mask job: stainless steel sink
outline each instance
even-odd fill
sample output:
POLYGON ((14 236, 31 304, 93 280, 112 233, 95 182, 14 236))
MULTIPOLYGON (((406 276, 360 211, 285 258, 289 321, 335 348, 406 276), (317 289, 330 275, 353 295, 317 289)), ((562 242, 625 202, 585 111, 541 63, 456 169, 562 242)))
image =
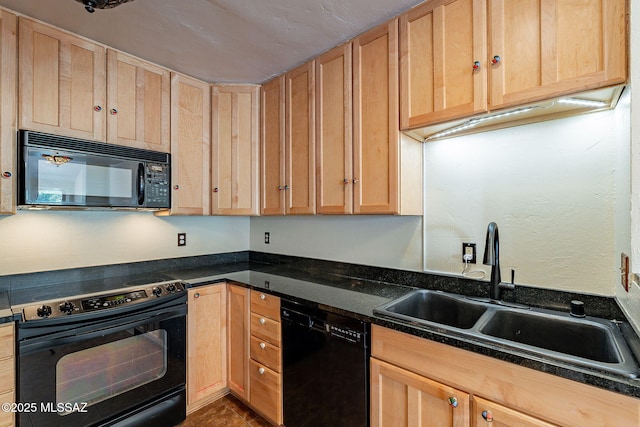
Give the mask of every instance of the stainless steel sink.
POLYGON ((514 308, 502 305, 468 299, 463 296, 442 292, 419 289, 373 310, 374 314, 406 322, 448 330, 488 344, 498 345, 502 349, 520 351, 550 361, 556 361, 612 373, 631 378, 639 378, 640 370, 637 360, 630 348, 640 348, 640 341, 635 335, 630 337, 622 333, 618 322, 591 317, 583 319, 572 317, 568 314, 547 310, 514 308))
POLYGON ((374 309, 374 314, 388 315, 392 317, 422 323, 433 323, 463 329, 468 329, 472 328, 489 307, 485 304, 469 300, 462 297, 438 291, 416 290, 383 306, 374 309))

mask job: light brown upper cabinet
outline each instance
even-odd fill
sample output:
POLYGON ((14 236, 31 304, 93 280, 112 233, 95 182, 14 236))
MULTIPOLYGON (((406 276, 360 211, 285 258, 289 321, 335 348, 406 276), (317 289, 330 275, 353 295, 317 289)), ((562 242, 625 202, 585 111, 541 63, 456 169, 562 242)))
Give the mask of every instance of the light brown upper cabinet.
POLYGON ((406 129, 427 123, 440 122, 460 117, 468 116, 487 110, 487 53, 486 0, 433 0, 413 9, 401 16, 400 20, 401 118, 401 128, 406 129))
POLYGON ((285 205, 287 214, 314 214, 316 197, 315 188, 315 61, 310 61, 285 74, 286 95, 285 130, 285 205))
POLYGON ((106 94, 105 53, 104 47, 82 38, 20 16, 19 21, 19 128, 105 142, 106 136, 105 124, 106 120, 105 109, 106 94))
POLYGON ((170 72, 166 69, 115 50, 107 49, 108 86, 107 91, 108 100, 107 125, 107 141, 115 144, 170 153, 170 72))
POLYGON ((212 215, 259 215, 259 101, 260 91, 257 85, 212 85, 212 150, 211 154, 212 174, 211 182, 212 190, 212 215))
POLYGON ((17 167, 16 152, 17 146, 16 115, 17 69, 16 65, 17 47, 17 16, 5 11, 0 11, 0 126, 0 214, 16 213, 16 179, 17 167))
POLYGON ((422 213, 422 145, 414 141, 401 140, 399 132, 398 83, 398 19, 395 19, 360 36, 353 41, 354 139, 353 168, 354 214, 395 214, 418 215, 422 213))
POLYGON ((428 2, 409 11, 400 17, 401 61, 401 128, 405 130, 473 115, 484 111, 516 106, 573 93, 624 83, 627 76, 626 43, 626 2, 622 0, 587 0, 576 2, 557 0, 437 0, 428 2))
POLYGON ((170 214, 175 215, 208 215, 210 211, 210 165, 211 147, 210 143, 211 117, 210 84, 182 75, 173 72, 171 79, 171 154, 172 158, 171 209, 170 214))
POLYGON ((284 99, 285 93, 284 74, 266 83, 261 86, 261 154, 260 158, 261 170, 261 181, 260 202, 262 215, 281 215, 285 212, 284 201, 284 162, 285 140, 284 136, 285 126, 285 116, 284 99))
POLYGON ((262 174, 261 211, 263 215, 304 214, 315 214, 315 204, 315 63, 311 61, 263 85, 261 91, 262 114, 261 166, 262 174))
POLYGON ((322 214, 349 214, 353 212, 353 140, 352 113, 353 109, 352 70, 352 44, 347 42, 316 58, 316 137, 317 213, 322 214))
POLYGON ((490 66, 491 107, 506 107, 575 92, 622 83, 626 81, 627 73, 626 50, 626 0, 584 0, 579 2, 559 0, 489 0, 490 30, 490 58, 499 57, 499 61, 490 66))

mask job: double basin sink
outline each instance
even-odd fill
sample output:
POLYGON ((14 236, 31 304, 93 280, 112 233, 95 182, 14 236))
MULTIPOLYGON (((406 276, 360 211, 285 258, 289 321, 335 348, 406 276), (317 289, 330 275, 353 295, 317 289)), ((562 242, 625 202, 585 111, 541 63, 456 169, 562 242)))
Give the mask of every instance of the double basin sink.
POLYGON ((458 295, 443 292, 419 289, 375 309, 374 314, 416 324, 440 328, 502 347, 522 351, 528 354, 632 378, 640 377, 640 369, 629 345, 637 348, 640 344, 635 334, 626 338, 618 322, 597 318, 575 318, 567 314, 540 309, 515 308, 489 302, 484 302, 458 295), (629 344, 628 339, 637 341, 629 344))

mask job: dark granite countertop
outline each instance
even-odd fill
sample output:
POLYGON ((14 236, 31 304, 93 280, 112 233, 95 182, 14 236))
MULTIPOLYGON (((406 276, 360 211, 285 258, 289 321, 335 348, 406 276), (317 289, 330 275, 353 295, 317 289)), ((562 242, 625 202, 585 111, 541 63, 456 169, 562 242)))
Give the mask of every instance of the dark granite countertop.
POLYGON ((315 302, 330 311, 355 317, 379 325, 463 349, 576 381, 623 394, 640 398, 640 380, 628 378, 600 371, 563 363, 538 353, 528 353, 499 345, 480 338, 474 339, 464 335, 459 335, 449 329, 419 325, 390 320, 373 314, 374 308, 408 293, 416 288, 394 284, 328 274, 311 274, 277 266, 252 266, 250 270, 217 274, 213 270, 209 276, 197 277, 189 271, 176 272, 176 277, 180 275, 193 287, 223 281, 229 281, 270 293, 283 298, 315 302))
MULTIPOLYGON (((312 302, 329 311, 358 318, 376 324, 537 370, 627 395, 640 398, 640 380, 632 379, 590 369, 564 364, 537 354, 516 350, 485 341, 457 334, 447 329, 400 322, 373 315, 374 308, 401 296, 418 287, 414 281, 398 280, 408 274, 409 279, 417 274, 398 271, 398 274, 361 274, 341 268, 327 269, 324 261, 317 265, 308 265, 304 263, 272 263, 231 257, 220 262, 209 264, 201 262, 192 264, 166 262, 155 264, 145 272, 126 266, 120 267, 124 274, 107 275, 98 267, 92 267, 75 276, 75 270, 64 275, 67 279, 63 286, 24 286, 28 282, 45 277, 54 282, 61 279, 54 274, 45 276, 41 273, 13 278, 13 287, 8 294, 0 289, 0 322, 13 320, 10 310, 6 313, 9 304, 14 305, 75 295, 113 290, 145 283, 177 279, 183 280, 193 287, 224 281, 271 293, 282 298, 300 302, 312 302), (69 277, 77 279, 69 282, 69 277)), ((438 276, 435 287, 440 288, 438 276)))

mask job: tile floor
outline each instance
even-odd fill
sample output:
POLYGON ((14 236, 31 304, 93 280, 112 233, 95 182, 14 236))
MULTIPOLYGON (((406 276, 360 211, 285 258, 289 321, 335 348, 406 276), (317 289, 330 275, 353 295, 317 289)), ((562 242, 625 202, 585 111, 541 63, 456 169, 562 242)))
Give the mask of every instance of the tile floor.
POLYGON ((228 395, 187 416, 186 420, 177 427, 269 427, 272 425, 247 407, 239 400, 232 395, 228 395))

